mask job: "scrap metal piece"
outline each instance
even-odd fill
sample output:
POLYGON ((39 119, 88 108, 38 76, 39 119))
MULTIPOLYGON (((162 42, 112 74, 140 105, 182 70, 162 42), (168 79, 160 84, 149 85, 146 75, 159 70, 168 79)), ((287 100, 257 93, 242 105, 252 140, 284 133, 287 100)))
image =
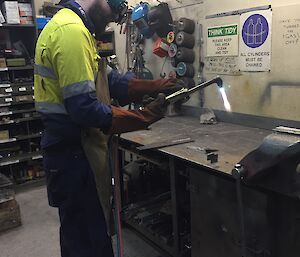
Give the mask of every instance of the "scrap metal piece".
POLYGON ((138 147, 136 148, 141 151, 153 149, 157 149, 165 147, 171 146, 188 143, 193 142, 195 141, 189 137, 187 138, 176 139, 163 141, 150 144, 138 147))
POLYGON ((202 148, 198 146, 187 146, 187 148, 193 150, 203 152, 206 154, 208 154, 218 152, 218 149, 208 148, 202 148))
POLYGON ((218 161, 218 154, 217 154, 213 152, 209 153, 207 155, 207 160, 211 162, 211 164, 219 162, 218 161))
POLYGON ((213 110, 209 108, 203 108, 203 110, 200 116, 200 124, 216 124, 217 122, 217 120, 213 110))

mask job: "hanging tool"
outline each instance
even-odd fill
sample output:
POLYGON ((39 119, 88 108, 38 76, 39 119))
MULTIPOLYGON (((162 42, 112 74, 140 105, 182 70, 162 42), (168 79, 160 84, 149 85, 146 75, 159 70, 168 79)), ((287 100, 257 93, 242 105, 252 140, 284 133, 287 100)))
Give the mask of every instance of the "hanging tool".
POLYGON ((150 9, 150 5, 148 3, 142 2, 137 5, 134 8, 132 12, 132 20, 134 25, 139 29, 140 33, 146 37, 146 38, 150 38, 153 36, 154 32, 150 27, 148 23, 148 13, 150 9))
POLYGON ((180 18, 178 22, 178 29, 179 31, 183 31, 189 33, 189 34, 193 34, 195 30, 195 22, 193 20, 186 18, 180 18))
POLYGON ((166 38, 168 43, 170 44, 174 42, 175 38, 175 34, 174 31, 170 31, 167 36, 166 38))
POLYGON ((168 53, 169 57, 174 58, 176 56, 177 52, 178 48, 177 50, 177 45, 172 43, 171 44, 169 48, 168 53))
POLYGON ((195 86, 196 84, 195 85, 195 80, 193 78, 185 77, 181 77, 180 80, 182 80, 185 85, 187 85, 187 88, 191 88, 195 86))
POLYGON ((207 81, 189 89, 188 88, 184 88, 166 97, 166 100, 168 104, 171 104, 183 99, 187 98, 192 94, 200 90, 213 84, 217 84, 221 89, 223 86, 223 82, 222 80, 219 76, 211 80, 207 81))
POLYGON ((176 35, 176 39, 175 39, 177 46, 186 47, 192 49, 195 45, 195 39, 194 35, 181 31, 176 35))
POLYGON ((177 66, 176 71, 179 77, 180 76, 184 76, 188 77, 193 78, 195 74, 195 70, 193 65, 188 63, 183 62, 179 62, 177 66))
MULTIPOLYGON (((179 62, 193 63, 195 59, 195 53, 192 49, 181 47, 177 49, 176 57, 179 62)), ((175 56, 170 56, 173 57, 175 56)))
POLYGON ((153 54, 154 54, 162 58, 163 57, 169 56, 168 55, 169 47, 170 47, 168 43, 167 43, 165 39, 159 38, 155 41, 155 42, 153 46, 153 54))

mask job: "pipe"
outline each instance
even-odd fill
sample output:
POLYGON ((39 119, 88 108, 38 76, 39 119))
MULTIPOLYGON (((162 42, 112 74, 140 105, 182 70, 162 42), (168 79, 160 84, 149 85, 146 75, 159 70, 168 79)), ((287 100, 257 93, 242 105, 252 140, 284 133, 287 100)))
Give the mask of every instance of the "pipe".
POLYGON ((182 89, 166 97, 166 100, 168 104, 171 104, 178 101, 179 100, 189 97, 189 95, 190 95, 213 84, 217 84, 221 89, 223 86, 223 81, 218 75, 217 77, 213 79, 200 84, 190 89, 186 88, 182 88, 182 89))

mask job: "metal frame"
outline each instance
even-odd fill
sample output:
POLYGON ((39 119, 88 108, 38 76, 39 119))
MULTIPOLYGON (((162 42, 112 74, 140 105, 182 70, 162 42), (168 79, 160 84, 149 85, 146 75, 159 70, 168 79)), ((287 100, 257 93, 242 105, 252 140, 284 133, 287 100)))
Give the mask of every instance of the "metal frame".
POLYGON ((169 159, 170 173, 170 181, 172 206, 173 218, 173 224, 174 244, 174 257, 178 257, 180 256, 179 251, 179 220, 178 205, 177 182, 177 177, 174 157, 170 157, 169 159))
MULTIPOLYGON (((175 164, 175 158, 171 156, 164 156, 164 160, 169 160, 164 164, 157 160, 163 154, 154 151, 150 158, 146 153, 139 153, 136 151, 132 150, 133 146, 121 140, 120 141, 119 150, 121 153, 119 154, 120 158, 120 165, 122 166, 125 164, 124 159, 125 151, 143 158, 152 163, 157 164, 164 167, 169 166, 170 178, 171 201, 172 205, 172 211, 173 215, 172 220, 174 239, 173 247, 171 248, 167 245, 161 242, 156 238, 140 227, 134 225, 131 221, 122 221, 130 228, 139 236, 148 243, 149 243, 164 256, 169 257, 180 257, 179 247, 179 225, 180 219, 178 211, 178 205, 177 182, 177 174, 175 164)), ((122 185, 121 180, 117 180, 119 181, 115 181, 116 185, 122 190, 122 185)), ((121 199, 123 199, 123 193, 121 190, 121 199)), ((121 169, 119 169, 119 170, 121 174, 121 169)))

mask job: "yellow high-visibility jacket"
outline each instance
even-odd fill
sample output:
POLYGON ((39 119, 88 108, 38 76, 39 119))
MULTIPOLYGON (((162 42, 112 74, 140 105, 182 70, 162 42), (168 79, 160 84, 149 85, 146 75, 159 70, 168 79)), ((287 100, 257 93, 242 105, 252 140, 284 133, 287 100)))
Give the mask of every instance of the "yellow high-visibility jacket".
MULTIPOLYGON (((45 131, 42 141, 42 147, 44 148, 62 141, 75 143, 80 141, 80 132, 83 127, 96 127, 105 130, 111 126, 112 118, 111 107, 102 103, 97 100, 95 92, 95 79, 98 69, 98 62, 99 56, 97 53, 95 40, 92 34, 86 27, 81 18, 72 10, 65 8, 57 13, 49 22, 42 31, 37 42, 35 58, 34 92, 37 111, 42 114, 45 127, 45 131)), ((126 99, 128 96, 128 80, 132 78, 125 78, 114 72, 108 75, 111 96, 118 99, 126 99)))

